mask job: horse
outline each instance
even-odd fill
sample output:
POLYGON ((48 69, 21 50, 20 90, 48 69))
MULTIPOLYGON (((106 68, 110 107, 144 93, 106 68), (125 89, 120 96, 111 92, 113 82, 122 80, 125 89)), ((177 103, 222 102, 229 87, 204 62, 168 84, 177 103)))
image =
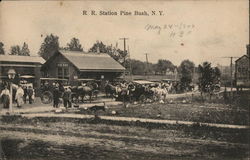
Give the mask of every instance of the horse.
POLYGON ((113 99, 115 95, 116 95, 118 91, 117 92, 118 88, 118 87, 113 85, 109 83, 108 82, 105 86, 105 90, 106 96, 107 98, 109 94, 112 99, 113 99))
POLYGON ((80 97, 82 102, 84 101, 84 97, 87 95, 89 96, 89 100, 91 104, 92 96, 95 95, 97 99, 97 95, 99 91, 98 90, 98 84, 96 83, 88 83, 84 86, 83 85, 79 86, 76 86, 72 87, 72 92, 75 94, 71 97, 74 98, 75 98, 79 100, 79 96, 80 97))

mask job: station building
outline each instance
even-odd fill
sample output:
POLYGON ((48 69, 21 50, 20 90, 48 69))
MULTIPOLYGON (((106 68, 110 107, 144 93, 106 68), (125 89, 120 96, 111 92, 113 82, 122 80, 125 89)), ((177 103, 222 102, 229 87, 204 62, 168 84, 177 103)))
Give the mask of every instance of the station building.
POLYGON ((75 51, 70 51, 60 50, 55 52, 55 54, 46 61, 43 65, 41 69, 43 77, 48 78, 55 78, 68 80, 69 85, 74 85, 77 81, 85 79, 104 80, 111 80, 118 77, 122 75, 125 70, 123 66, 107 54, 103 53, 87 53, 75 51))
POLYGON ((20 80, 25 80, 29 82, 27 83, 32 83, 35 89, 40 87, 40 84, 41 72, 40 72, 42 64, 46 62, 45 61, 42 57, 36 56, 27 56, 7 55, 0 55, 0 82, 8 82, 9 78, 8 77, 8 73, 9 69, 14 69, 16 73, 14 81, 16 84, 20 82, 20 80))

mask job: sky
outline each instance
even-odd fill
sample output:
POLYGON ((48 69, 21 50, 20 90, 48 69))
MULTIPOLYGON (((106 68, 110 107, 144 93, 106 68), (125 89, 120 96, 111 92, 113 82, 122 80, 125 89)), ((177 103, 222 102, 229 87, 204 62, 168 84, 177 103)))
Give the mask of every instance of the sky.
POLYGON ((155 63, 160 59, 168 59, 178 66, 185 58, 193 61, 196 65, 208 60, 214 64, 229 65, 230 61, 228 58, 221 58, 230 56, 239 57, 246 54, 246 46, 249 42, 249 17, 248 13, 249 9, 248 0, 207 0, 199 1, 195 0, 161 1, 107 1, 21 1, 5 1, 0 3, 0 41, 4 43, 5 52, 9 52, 11 45, 22 45, 25 41, 28 45, 32 55, 37 55, 42 42, 46 36, 51 33, 59 37, 60 46, 63 47, 74 37, 78 38, 86 51, 98 40, 108 45, 112 44, 114 47, 117 43, 119 48, 123 50, 123 42, 120 38, 128 38, 127 43, 131 58, 146 61, 145 53, 148 53, 148 61, 155 63), (98 14, 101 11, 108 11, 117 12, 118 15, 82 15, 85 9, 88 14, 92 10, 98 14), (145 16, 134 15, 134 11, 145 11, 149 14, 145 16), (120 15, 120 11, 125 11, 133 13, 130 16, 120 15), (157 15, 151 15, 152 11, 156 11, 157 15), (163 14, 160 17, 159 10, 163 14))

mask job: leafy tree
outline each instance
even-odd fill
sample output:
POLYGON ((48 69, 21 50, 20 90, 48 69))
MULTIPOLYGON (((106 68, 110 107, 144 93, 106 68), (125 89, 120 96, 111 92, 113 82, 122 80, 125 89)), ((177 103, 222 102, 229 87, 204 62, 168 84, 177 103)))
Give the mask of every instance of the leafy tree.
POLYGON ((131 73, 134 75, 144 75, 146 71, 146 63, 139 60, 129 59, 127 59, 125 63, 125 67, 129 72, 130 66, 130 62, 131 64, 131 73))
POLYGON ((20 54, 24 56, 30 56, 30 51, 27 44, 24 42, 24 43, 21 50, 20 54))
POLYGON ((158 61, 158 62, 155 67, 156 71, 157 72, 162 74, 166 74, 167 71, 171 71, 173 72, 175 68, 175 67, 172 62, 168 60, 161 59, 159 60, 158 61))
POLYGON ((217 81, 220 79, 220 75, 221 75, 220 71, 217 67, 213 68, 211 67, 211 63, 207 62, 202 63, 204 64, 198 66, 198 71, 200 75, 199 79, 199 83, 200 91, 203 92, 207 92, 210 90, 208 89, 213 89, 213 85, 219 82, 217 81))
POLYGON ((178 68, 180 75, 181 79, 180 77, 181 86, 183 90, 188 88, 190 84, 192 81, 192 76, 194 72, 192 71, 194 71, 194 67, 195 67, 194 63, 188 60, 184 60, 184 62, 183 60, 178 68))
POLYGON ((89 52, 100 53, 107 53, 108 51, 107 46, 101 41, 99 42, 98 40, 97 42, 93 44, 93 45, 89 50, 89 52))
POLYGON ((19 45, 14 45, 16 46, 11 46, 10 53, 10 55, 21 55, 21 50, 19 45))
POLYGON ((4 45, 1 41, 0 43, 0 53, 1 55, 6 53, 5 52, 3 45, 4 47, 4 45))
POLYGON ((125 66, 126 61, 128 54, 128 53, 121 50, 117 48, 112 46, 113 45, 107 46, 102 42, 97 41, 89 50, 89 52, 100 53, 106 53, 108 54, 114 59, 125 66))
POLYGON ((221 72, 219 68, 217 67, 216 66, 213 70, 213 83, 215 83, 215 84, 220 82, 221 72))
POLYGON ((42 43, 38 54, 46 60, 48 60, 58 49, 59 51, 59 37, 55 35, 51 34, 49 36, 48 34, 45 38, 43 43, 42 43))
POLYGON ((80 43, 79 39, 75 38, 72 38, 70 42, 70 43, 67 44, 67 48, 65 48, 71 51, 83 51, 82 45, 80 43))

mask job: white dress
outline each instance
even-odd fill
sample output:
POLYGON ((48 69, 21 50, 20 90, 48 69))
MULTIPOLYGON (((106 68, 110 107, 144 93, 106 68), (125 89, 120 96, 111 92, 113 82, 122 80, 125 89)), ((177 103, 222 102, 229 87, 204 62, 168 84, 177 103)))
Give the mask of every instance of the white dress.
POLYGON ((16 92, 16 97, 15 98, 17 101, 17 106, 20 106, 24 104, 23 99, 24 92, 22 88, 19 87, 16 92))

